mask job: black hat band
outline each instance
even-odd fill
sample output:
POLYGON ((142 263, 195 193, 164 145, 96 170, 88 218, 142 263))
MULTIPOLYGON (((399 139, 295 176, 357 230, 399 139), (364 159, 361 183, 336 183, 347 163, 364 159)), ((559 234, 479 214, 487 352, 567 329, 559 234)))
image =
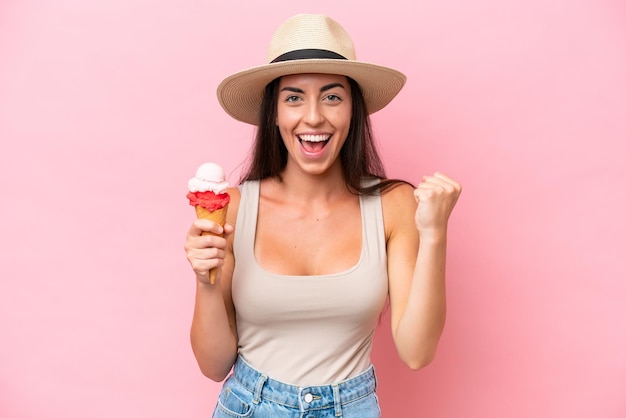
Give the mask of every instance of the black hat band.
POLYGON ((279 56, 270 62, 272 63, 281 62, 294 60, 315 59, 338 59, 347 60, 347 58, 343 56, 332 51, 319 49, 303 49, 299 50, 290 51, 279 56))

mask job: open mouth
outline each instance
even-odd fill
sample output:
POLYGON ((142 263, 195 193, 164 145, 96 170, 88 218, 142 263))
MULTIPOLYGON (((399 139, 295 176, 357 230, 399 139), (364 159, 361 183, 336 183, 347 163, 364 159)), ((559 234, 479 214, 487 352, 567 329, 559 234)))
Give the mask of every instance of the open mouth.
POLYGON ((317 153, 323 150, 328 143, 330 139, 331 135, 299 135, 298 138, 303 149, 308 153, 317 153))

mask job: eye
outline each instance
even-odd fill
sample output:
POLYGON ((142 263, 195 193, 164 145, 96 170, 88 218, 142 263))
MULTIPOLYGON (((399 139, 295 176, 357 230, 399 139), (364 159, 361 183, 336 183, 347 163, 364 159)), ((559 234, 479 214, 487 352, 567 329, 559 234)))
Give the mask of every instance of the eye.
POLYGON ((343 100, 338 95, 334 94, 328 94, 330 95, 326 96, 326 100, 333 102, 337 102, 343 100))
POLYGON ((284 101, 288 103, 294 103, 300 100, 300 97, 296 95, 290 95, 286 97, 285 97, 284 101))

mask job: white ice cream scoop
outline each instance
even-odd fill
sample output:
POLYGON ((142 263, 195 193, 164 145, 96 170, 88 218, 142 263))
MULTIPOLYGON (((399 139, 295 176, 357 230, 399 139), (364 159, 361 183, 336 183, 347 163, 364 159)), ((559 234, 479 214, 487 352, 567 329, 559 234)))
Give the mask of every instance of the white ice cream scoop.
POLYGON ((225 178, 225 173, 222 167, 216 163, 208 162, 199 166, 196 172, 196 176, 188 180, 188 186, 190 192, 203 192, 210 191, 216 194, 225 193, 229 185, 225 178))

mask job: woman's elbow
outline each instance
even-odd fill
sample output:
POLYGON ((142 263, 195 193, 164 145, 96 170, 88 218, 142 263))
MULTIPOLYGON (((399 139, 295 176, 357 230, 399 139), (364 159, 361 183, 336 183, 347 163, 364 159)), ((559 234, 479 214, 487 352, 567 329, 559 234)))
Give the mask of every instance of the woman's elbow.
POLYGON ((199 368, 202 374, 206 377, 216 382, 221 382, 228 376, 234 364, 236 358, 233 358, 221 356, 213 356, 205 355, 206 351, 198 350, 194 350, 194 354, 199 368))
POLYGON ((405 362, 409 369, 413 371, 417 371, 429 365, 432 361, 432 359, 422 359, 418 360, 406 361, 405 362))
POLYGON ((203 375, 213 381, 217 382, 221 382, 229 375, 230 369, 227 370, 200 364, 199 363, 200 370, 203 375))
POLYGON ((410 370, 415 371, 419 370, 431 364, 434 360, 436 351, 432 350, 433 351, 427 352, 414 354, 410 356, 401 356, 401 359, 403 362, 410 370))

